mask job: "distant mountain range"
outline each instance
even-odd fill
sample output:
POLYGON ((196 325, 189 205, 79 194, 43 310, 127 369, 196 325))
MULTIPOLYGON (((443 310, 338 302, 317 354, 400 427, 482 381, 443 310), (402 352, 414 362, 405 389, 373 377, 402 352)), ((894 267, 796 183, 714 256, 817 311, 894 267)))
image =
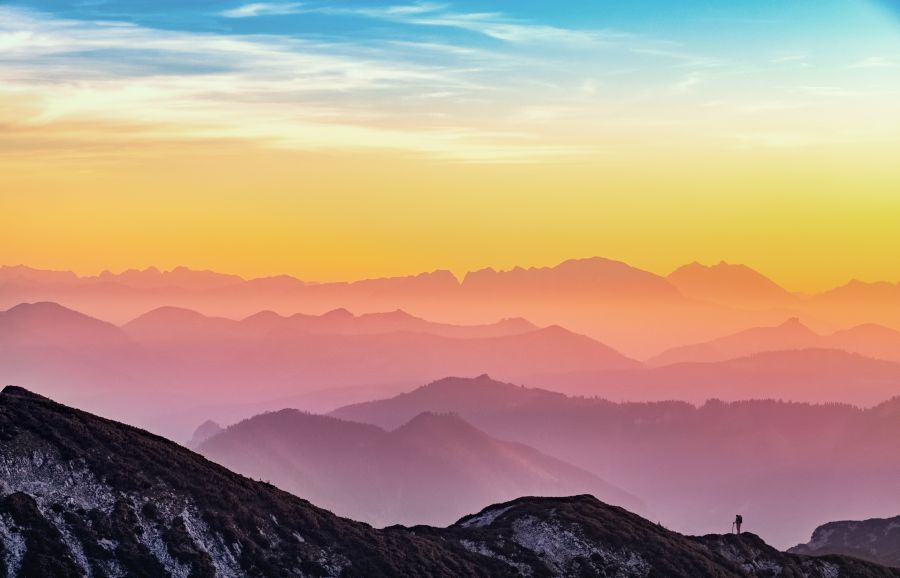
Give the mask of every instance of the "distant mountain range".
POLYGON ((900 394, 900 364, 851 353, 847 350, 890 356, 897 332, 867 325, 822 337, 795 319, 778 326, 752 329, 696 347, 670 352, 667 359, 697 359, 653 367, 628 358, 602 343, 557 326, 538 327, 522 319, 506 319, 492 324, 460 325, 430 322, 401 311, 356 315, 340 308, 319 316, 258 313, 241 320, 205 316, 194 311, 170 307, 152 310, 119 328, 53 303, 20 304, 0 314, 0 380, 24 384, 62 401, 184 440, 200 420, 211 419, 228 424, 261 412, 292 407, 325 413, 343 405, 394 395, 448 375, 471 377, 487 373, 502 379, 573 395, 597 396, 616 401, 684 400, 700 404, 711 398, 730 400, 769 398, 811 402, 844 402, 868 407, 900 394))
POLYGON ((0 470, 3 474, 0 501, 0 572, 13 578, 38 576, 257 577, 309 576, 340 577, 505 577, 509 576, 659 578, 733 578, 783 576, 881 578, 900 576, 900 571, 842 556, 810 557, 778 552, 754 535, 710 535, 695 539, 674 533, 622 509, 606 505, 589 496, 558 498, 524 498, 488 507, 446 528, 419 527, 378 530, 334 515, 271 485, 241 477, 175 444, 142 431, 57 404, 20 388, 7 387, 0 395, 0 470))
POLYGON ((824 335, 814 332, 797 318, 792 318, 779 325, 767 327, 755 327, 707 342, 674 348, 650 359, 647 363, 658 366, 684 362, 710 362, 721 361, 773 351, 807 349, 838 349, 874 358, 900 362, 900 331, 873 324, 862 325, 824 335))
POLYGON ((665 278, 686 297, 730 307, 754 309, 797 307, 803 296, 791 293, 758 272, 744 265, 729 264, 724 261, 712 266, 706 266, 696 262, 680 267, 665 278))
POLYGON ((122 329, 129 335, 140 342, 153 343, 192 342, 202 340, 217 339, 238 341, 262 338, 274 332, 285 334, 296 332, 306 332, 319 334, 364 335, 400 332, 421 333, 450 338, 466 339, 503 337, 537 331, 538 327, 521 318, 501 320, 495 323, 469 326, 431 322, 411 315, 401 310, 382 313, 370 313, 357 316, 343 308, 333 310, 320 315, 295 314, 287 317, 268 311, 260 312, 241 320, 235 320, 205 316, 192 310, 170 307, 162 307, 147 313, 123 325, 122 329))
POLYGON ((281 317, 271 313, 257 314, 240 321, 204 316, 192 311, 170 308, 156 310, 119 328, 52 303, 22 304, 0 314, 0 376, 5 382, 23 383, 61 400, 183 439, 201 419, 211 418, 228 423, 267 409, 282 409, 292 403, 310 403, 312 409, 331 409, 349 402, 395 393, 446 375, 478 375, 487 371, 510 378, 521 373, 604 371, 638 367, 639 363, 594 340, 555 326, 539 329, 522 320, 505 320, 492 325, 460 326, 433 323, 399 312, 355 316, 341 309, 318 316, 281 317), (332 407, 320 392, 327 389, 345 391, 331 392, 332 407))
POLYGON ((424 411, 454 412, 495 438, 520 442, 584 469, 645 499, 650 510, 682 532, 699 533, 742 511, 750 528, 785 547, 798 543, 816 526, 830 520, 871 517, 900 510, 896 456, 900 454, 900 397, 867 410, 839 404, 813 405, 773 401, 709 402, 699 407, 682 402, 616 403, 593 398, 568 397, 558 393, 497 382, 484 375, 477 379, 445 379, 388 399, 352 405, 333 412, 336 417, 392 429, 424 411))
MULTIPOLYGON (((900 568, 900 515, 892 518, 854 521, 840 521, 830 522, 815 529, 809 542, 790 549, 794 553, 820 556, 831 554, 850 556, 889 566, 900 568)), ((900 475, 900 466, 896 471, 900 475)))
POLYGON ((514 268, 505 272, 488 269, 467 273, 461 280, 444 270, 414 276, 331 283, 312 283, 285 276, 249 280, 208 271, 194 271, 181 267, 168 272, 151 269, 79 278, 71 272, 43 271, 22 266, 0 267, 0 308, 9 308, 23 302, 51 301, 121 325, 152 309, 171 306, 195 310, 206 315, 241 319, 267 309, 289 317, 299 312, 317 315, 343 307, 361 314, 403 309, 415 316, 447 324, 489 324, 500 318, 524 318, 541 326, 559 325, 607 344, 631 358, 647 358, 688 343, 700 343, 756 326, 777 324, 789 317, 801 317, 822 331, 875 323, 900 330, 900 284, 853 282, 812 296, 791 293, 747 266, 722 263, 709 267, 694 263, 678 269, 665 277, 612 260, 596 258, 568 260, 553 267, 514 268))
POLYGON ((611 372, 583 372, 540 374, 522 377, 516 380, 522 384, 550 389, 572 395, 595 396, 615 401, 656 401, 677 400, 700 404, 710 399, 733 401, 756 399, 772 399, 816 403, 847 403, 863 407, 873 406, 900 394, 900 363, 878 360, 836 349, 797 349, 771 351, 715 362, 684 362, 661 366, 611 372))
POLYGON ((287 409, 254 417, 230 427, 197 446, 197 452, 237 472, 267 481, 339 514, 379 526, 398 524, 450 524, 465 514, 495 502, 505 501, 521 496, 561 496, 589 493, 604 501, 644 514, 647 509, 638 499, 587 472, 543 454, 527 446, 494 439, 452 414, 422 413, 391 432, 372 426, 287 409))

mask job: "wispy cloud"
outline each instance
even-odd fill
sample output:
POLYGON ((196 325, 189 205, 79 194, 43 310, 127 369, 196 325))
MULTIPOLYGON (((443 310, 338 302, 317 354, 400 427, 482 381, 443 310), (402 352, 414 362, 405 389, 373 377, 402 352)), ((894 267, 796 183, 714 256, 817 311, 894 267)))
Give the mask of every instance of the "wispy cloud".
POLYGON ((511 18, 501 12, 461 12, 453 10, 449 4, 426 2, 404 5, 377 7, 326 6, 309 9, 313 12, 336 15, 350 15, 390 21, 411 25, 460 29, 505 42, 523 44, 530 43, 599 44, 607 44, 637 37, 631 34, 615 30, 580 29, 555 26, 511 18))
POLYGON ((704 75, 698 72, 691 72, 685 76, 674 85, 674 89, 676 92, 683 93, 691 92, 696 86, 702 83, 704 79, 704 75))
POLYGON ((418 2, 418 3, 407 5, 401 5, 384 8, 380 12, 384 14, 398 16, 404 16, 422 14, 449 9, 449 4, 429 2, 418 2))
POLYGON ((297 14, 304 4, 296 2, 278 3, 251 3, 223 11, 221 15, 228 18, 246 18, 262 16, 283 15, 297 14))
MULTIPOLYGON (((304 14, 354 19, 354 35, 319 32, 306 36, 295 31, 257 34, 160 29, 134 23, 68 19, 14 7, 0 7, 0 99, 29 102, 27 110, 0 108, 0 122, 19 127, 67 126, 67 142, 84 136, 89 125, 117 127, 98 134, 98 139, 122 134, 125 125, 145 139, 232 139, 295 150, 335 149, 390 150, 461 162, 527 162, 546 159, 581 158, 617 144, 604 135, 624 134, 628 128, 677 127, 689 120, 716 123, 742 134, 753 134, 766 121, 782 123, 788 111, 839 119, 851 98, 881 102, 884 92, 840 81, 840 75, 813 75, 795 80, 799 86, 770 85, 763 91, 754 76, 806 57, 789 53, 755 53, 745 62, 703 53, 688 44, 612 29, 566 27, 512 17, 502 12, 464 12, 445 2, 422 2, 381 7, 343 2, 305 2, 244 3, 225 11, 232 19, 291 13, 302 31, 304 14), (716 107, 703 106, 712 101, 727 103, 716 107)), ((777 136, 760 141, 791 143, 816 142, 816 122, 797 129, 803 138, 777 136)), ((869 60, 866 67, 883 67, 884 60, 869 60)), ((206 18, 221 26, 216 14, 204 13, 206 18)), ((265 31, 265 21, 247 23, 265 31)), ((30 142, 37 143, 37 132, 28 131, 30 142)), ((859 76, 836 64, 847 76, 859 76)))
POLYGON ((380 105, 388 99, 413 95, 460 95, 479 89, 469 71, 448 63, 418 64, 398 53, 385 52, 375 57, 364 46, 354 53, 353 47, 274 36, 236 36, 151 29, 138 26, 61 19, 17 9, 0 8, 0 40, 5 56, 0 68, 0 97, 16 94, 35 103, 28 117, 5 118, 0 113, 0 122, 16 122, 19 126, 79 122, 130 124, 135 132, 149 138, 231 138, 302 150, 325 148, 362 149, 390 149, 467 162, 522 162, 531 159, 583 154, 582 148, 547 142, 523 131, 471 126, 464 119, 448 117, 439 124, 412 109, 394 110, 380 105), (203 62, 204 70, 159 71, 156 61, 203 62))
POLYGON ((890 68, 897 67, 898 63, 891 59, 881 56, 871 56, 853 63, 849 66, 852 68, 890 68))

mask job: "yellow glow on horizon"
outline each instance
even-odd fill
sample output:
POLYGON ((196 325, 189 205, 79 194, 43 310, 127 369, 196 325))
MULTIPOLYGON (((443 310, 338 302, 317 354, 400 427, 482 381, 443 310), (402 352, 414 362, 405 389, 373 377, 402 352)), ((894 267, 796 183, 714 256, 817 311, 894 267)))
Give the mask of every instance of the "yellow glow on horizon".
POLYGON ((674 42, 667 37, 552 28, 497 21, 514 39, 488 36, 469 46, 452 33, 429 45, 372 37, 380 52, 349 37, 331 44, 267 34, 231 34, 226 30, 157 29, 148 25, 66 18, 13 6, 0 7, 0 47, 4 52, 0 83, 0 262, 94 274, 105 269, 185 266, 256 276, 286 273, 317 282, 410 274, 442 268, 460 274, 484 267, 552 265, 569 258, 600 255, 663 274, 689 261, 746 263, 792 290, 816 292, 852 279, 900 281, 900 268, 891 249, 900 246, 900 164, 897 159, 900 118, 896 24, 874 3, 834 11, 835 26, 846 45, 820 33, 814 22, 795 30, 736 26, 749 43, 721 42, 719 30, 674 42))
POLYGON ((521 165, 448 163, 393 153, 298 153, 223 141, 215 143, 145 143, 121 156, 112 151, 35 165, 16 158, 0 161, 5 226, 0 233, 0 262, 91 273, 152 265, 167 269, 180 265, 255 276, 289 273, 308 280, 341 280, 416 273, 445 267, 460 275, 475 268, 550 265, 568 258, 600 255, 663 274, 687 261, 747 263, 793 290, 816 291, 857 279, 900 281, 900 269, 887 248, 900 246, 900 195, 895 194, 900 170, 884 147, 830 146, 771 149, 726 150, 705 146, 617 151, 586 162, 546 162, 521 165))

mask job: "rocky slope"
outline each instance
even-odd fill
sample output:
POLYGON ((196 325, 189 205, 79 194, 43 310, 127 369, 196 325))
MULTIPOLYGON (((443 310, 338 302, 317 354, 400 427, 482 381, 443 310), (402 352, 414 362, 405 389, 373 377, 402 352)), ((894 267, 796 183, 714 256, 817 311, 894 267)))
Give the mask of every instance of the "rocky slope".
POLYGON ((243 576, 483 576, 494 572, 502 576, 506 567, 434 538, 420 537, 404 530, 376 531, 364 524, 343 519, 267 484, 245 479, 171 442, 130 427, 62 406, 19 388, 7 387, 0 396, 0 476, 3 496, 0 505, 0 555, 6 576, 108 576, 238 577, 243 576))
POLYGON ((604 504, 587 495, 568 498, 521 499, 487 508, 477 514, 466 517, 440 534, 453 536, 469 550, 507 563, 520 571, 520 575, 573 576, 596 576, 624 578, 720 577, 745 576, 759 577, 850 578, 887 577, 900 575, 900 571, 841 556, 811 557, 783 553, 769 546, 755 534, 688 537, 672 532, 619 508, 604 504), (548 573, 528 573, 537 565, 548 573))
POLYGON ((837 554, 851 556, 890 566, 900 567, 900 516, 891 518, 856 521, 839 521, 827 523, 815 529, 809 542, 792 548, 791 552, 810 555, 837 554))
POLYGON ((334 515, 267 484, 243 478, 171 442, 124 425, 68 408, 19 388, 6 387, 0 397, 0 574, 11 577, 159 577, 410 576, 448 577, 569 576, 632 578, 847 577, 863 578, 900 577, 900 571, 838 556, 814 558, 777 552, 752 535, 690 538, 671 532, 622 509, 606 505, 587 495, 568 498, 524 498, 490 507, 447 528, 416 527, 379 530, 334 515))

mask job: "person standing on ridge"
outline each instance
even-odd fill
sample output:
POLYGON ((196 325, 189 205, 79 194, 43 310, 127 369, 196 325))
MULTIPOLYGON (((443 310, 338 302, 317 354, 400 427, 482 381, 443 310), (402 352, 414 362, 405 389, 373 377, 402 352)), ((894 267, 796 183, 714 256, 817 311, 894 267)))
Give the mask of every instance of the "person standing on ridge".
POLYGON ((736 529, 736 534, 740 535, 741 531, 741 527, 743 520, 742 516, 739 514, 735 517, 734 525, 736 529))

